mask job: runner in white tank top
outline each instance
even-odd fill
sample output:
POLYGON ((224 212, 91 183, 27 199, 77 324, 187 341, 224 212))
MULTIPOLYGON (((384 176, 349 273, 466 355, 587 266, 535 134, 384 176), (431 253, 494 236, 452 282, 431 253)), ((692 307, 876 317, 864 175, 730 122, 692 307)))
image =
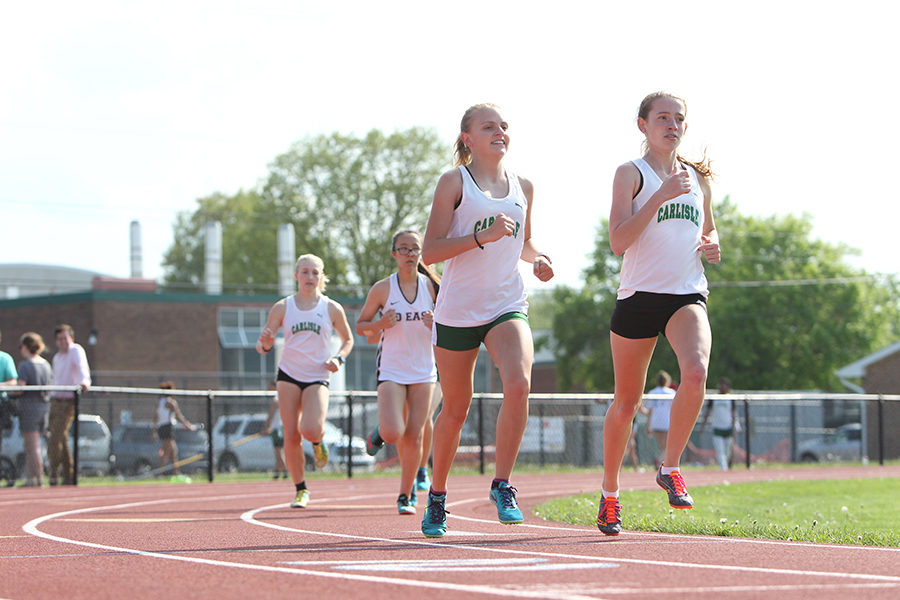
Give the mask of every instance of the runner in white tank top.
POLYGON ((655 479, 667 492, 672 508, 692 508, 693 500, 687 492, 678 464, 703 403, 712 337, 705 305, 707 288, 700 257, 713 264, 720 261, 720 249, 711 206, 710 173, 707 162, 690 163, 678 156, 678 147, 686 130, 686 105, 682 99, 664 93, 648 94, 639 107, 637 125, 645 137, 646 151, 642 159, 621 165, 615 175, 609 223, 610 246, 616 254, 625 254, 619 291, 611 325, 610 337, 615 377, 615 394, 604 420, 604 469, 597 526, 605 535, 618 535, 621 530, 620 505, 618 501, 619 474, 636 412, 640 405, 648 368, 660 332, 664 334, 676 354, 681 371, 679 387, 672 404, 664 459, 655 479))
POLYGON ((495 199, 478 187, 466 166, 458 166, 462 183, 461 201, 453 213, 447 237, 467 237, 485 230, 493 223, 498 212, 507 215, 512 221, 512 233, 480 248, 476 247, 447 259, 442 277, 442 285, 447 289, 453 289, 455 293, 440 295, 435 310, 435 321, 441 324, 456 327, 469 327, 487 324, 503 314, 514 312, 527 313, 528 306, 524 284, 518 268, 524 244, 524 230, 528 201, 516 176, 507 169, 508 192, 505 197, 495 199))
POLYGON ((315 465, 319 468, 327 465, 329 450, 322 441, 328 405, 328 375, 340 369, 353 346, 353 337, 343 309, 338 303, 323 294, 327 280, 324 273, 324 265, 319 257, 309 254, 298 257, 294 275, 298 282, 298 293, 280 300, 273 305, 256 345, 258 353, 267 353, 272 349, 279 328, 283 329, 285 341, 276 379, 278 405, 283 427, 285 461, 295 486, 296 496, 290 506, 305 509, 309 499, 305 478, 305 458, 302 448, 302 438, 308 439, 313 445, 315 465), (341 345, 336 355, 330 354, 332 332, 338 335, 341 345))
POLYGON ((495 105, 475 105, 463 115, 456 147, 457 168, 443 174, 437 185, 423 247, 423 259, 426 264, 447 261, 435 315, 433 339, 443 395, 443 406, 434 427, 432 487, 421 530, 428 537, 442 537, 446 532, 445 502, 448 478, 473 393, 473 373, 480 346, 483 342, 498 367, 504 396, 497 423, 495 476, 489 495, 496 507, 499 521, 506 524, 522 523, 523 517, 517 505, 514 488, 509 482, 527 421, 531 369, 533 361, 533 342, 526 315, 527 303, 517 261, 532 262, 534 275, 543 282, 554 276, 550 259, 537 249, 531 237, 533 185, 505 168, 503 162, 510 140, 507 123, 495 105))
POLYGON ((407 230, 396 233, 392 241, 392 255, 398 266, 398 271, 373 285, 357 320, 356 333, 368 337, 381 335, 378 357, 378 427, 367 437, 367 449, 372 456, 384 442, 396 444, 401 464, 400 488, 397 503, 399 514, 415 514, 416 499, 415 479, 423 449, 423 433, 426 419, 430 417, 430 403, 437 374, 430 340, 438 278, 420 262, 421 241, 417 232, 407 230))

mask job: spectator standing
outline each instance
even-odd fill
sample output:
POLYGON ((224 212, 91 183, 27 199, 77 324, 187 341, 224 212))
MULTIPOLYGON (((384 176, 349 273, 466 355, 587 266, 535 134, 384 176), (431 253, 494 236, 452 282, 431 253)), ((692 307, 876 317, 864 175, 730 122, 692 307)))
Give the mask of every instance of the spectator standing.
MULTIPOLYGON (((74 419, 75 414, 74 399, 74 392, 60 391, 51 393, 49 420, 50 435, 48 443, 49 481, 50 485, 63 484, 69 485, 74 483, 74 468, 68 442, 68 431, 74 419)), ((58 351, 53 357, 52 362, 54 385, 79 386, 82 392, 87 392, 91 384, 90 370, 85 350, 81 345, 75 342, 75 332, 69 324, 59 324, 55 330, 55 338, 58 351)))
MULTIPOLYGON (((710 416, 712 421, 713 433, 712 441, 716 454, 716 460, 721 470, 726 471, 732 466, 734 435, 741 431, 734 401, 730 399, 712 399, 707 404, 701 427, 701 433, 705 432, 710 416)), ((732 390, 730 379, 723 377, 718 380, 718 394, 730 394, 732 390)))
MULTIPOLYGON (((28 487, 41 487, 43 470, 41 451, 41 438, 46 430, 49 411, 49 392, 39 391, 19 392, 17 400, 19 417, 19 425, 23 438, 26 463, 26 481, 24 485, 28 487)), ((19 365, 18 386, 45 386, 51 384, 53 377, 51 364, 40 355, 46 347, 41 336, 33 332, 27 332, 20 337, 20 352, 24 360, 19 365)))
POLYGON ((671 408, 676 392, 671 386, 672 382, 671 376, 665 370, 660 370, 657 376, 657 386, 647 393, 652 394, 667 395, 667 398, 650 399, 647 401, 648 421, 647 436, 655 438, 659 451, 653 465, 657 470, 665 455, 666 444, 669 429, 671 408))
MULTIPOLYGON (((269 434, 273 444, 274 458, 274 475, 272 479, 287 478, 288 474, 287 468, 284 459, 284 436, 277 394, 273 397, 267 417, 263 427, 263 433, 269 434)), ((268 389, 271 391, 276 391, 276 383, 272 381, 268 389)))

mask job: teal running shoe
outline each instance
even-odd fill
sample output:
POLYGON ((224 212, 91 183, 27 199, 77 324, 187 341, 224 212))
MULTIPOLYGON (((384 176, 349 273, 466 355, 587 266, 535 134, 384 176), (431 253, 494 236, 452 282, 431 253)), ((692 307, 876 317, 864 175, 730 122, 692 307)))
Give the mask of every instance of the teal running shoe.
POLYGON ((420 491, 429 491, 431 483, 426 468, 422 468, 417 472, 416 481, 416 488, 420 491))
POLYGON ((410 505, 414 507, 417 506, 417 495, 415 486, 414 486, 409 497, 409 499, 410 505))
POLYGON ((366 450, 367 454, 374 457, 384 445, 384 442, 378 433, 378 428, 376 427, 366 438, 366 450))
POLYGON ((498 487, 491 489, 489 498, 496 505, 499 521, 503 524, 521 524, 524 520, 523 515, 517 505, 516 498, 516 488, 506 482, 500 482, 498 487))
POLYGON ((401 515, 414 515, 416 512, 415 506, 411 504, 409 499, 406 494, 401 494, 398 498, 397 502, 398 512, 401 515))
POLYGON ((446 494, 438 495, 429 492, 428 499, 428 505, 422 520, 421 529, 425 536, 431 538, 439 538, 444 536, 447 530, 446 517, 448 513, 445 507, 446 494))

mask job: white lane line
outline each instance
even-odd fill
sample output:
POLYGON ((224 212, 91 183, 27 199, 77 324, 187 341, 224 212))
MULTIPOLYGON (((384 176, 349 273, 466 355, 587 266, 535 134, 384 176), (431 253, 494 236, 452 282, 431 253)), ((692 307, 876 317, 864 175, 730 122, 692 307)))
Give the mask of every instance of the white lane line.
MULTIPOLYGON (((242 515, 241 519, 248 523, 283 531, 300 533, 309 535, 400 544, 448 547, 494 553, 549 557, 570 560, 596 561, 672 567, 787 575, 796 575, 804 577, 817 576, 875 581, 900 582, 900 576, 893 576, 858 573, 815 571, 734 565, 718 565, 657 560, 635 559, 605 556, 597 556, 517 550, 478 546, 473 544, 449 544, 422 540, 404 540, 299 529, 258 520, 255 515, 282 505, 262 507, 248 511, 242 515)), ((565 527, 541 526, 532 526, 536 528, 572 532, 586 532, 590 530, 565 527)), ((451 514, 451 518, 496 524, 497 522, 458 516, 451 514)), ((511 532, 523 525, 510 525, 511 532)))
MULTIPOLYGON (((448 590, 471 593, 520 598, 539 598, 557 600, 597 600, 595 596, 585 596, 542 592, 537 593, 526 590, 507 590, 502 588, 483 585, 468 585, 445 582, 433 582, 327 571, 307 570, 294 568, 240 563, 186 556, 181 556, 76 540, 42 532, 38 527, 44 522, 73 515, 108 510, 117 510, 187 500, 183 498, 175 499, 159 499, 147 501, 77 509, 51 514, 36 518, 23 525, 22 530, 33 536, 53 541, 108 551, 125 553, 144 557, 221 567, 328 578, 333 579, 400 585, 409 587, 433 589, 437 591, 448 590)), ((283 508, 285 504, 278 504, 273 508, 283 508)), ((209 498, 195 498, 194 500, 209 500, 209 498)), ((227 497, 217 497, 218 502, 227 497)))

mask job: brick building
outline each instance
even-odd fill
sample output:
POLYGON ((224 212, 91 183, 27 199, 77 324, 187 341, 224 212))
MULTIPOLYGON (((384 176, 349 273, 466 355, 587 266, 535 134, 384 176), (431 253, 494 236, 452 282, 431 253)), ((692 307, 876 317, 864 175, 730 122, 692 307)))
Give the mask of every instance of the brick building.
MULTIPOLYGON (((900 341, 886 347, 848 365, 837 371, 836 375, 852 389, 869 394, 900 394, 900 341), (859 384, 853 383, 849 380, 859 381, 859 384)), ((900 458, 900 437, 895 434, 900 428, 900 402, 885 402, 882 408, 884 421, 882 427, 885 433, 884 442, 885 458, 900 458)), ((878 438, 878 420, 870 416, 866 420, 866 434, 868 442, 868 455, 876 458, 878 451, 875 445, 878 438)), ((877 402, 868 402, 867 415, 876 415, 878 410, 877 402)))

